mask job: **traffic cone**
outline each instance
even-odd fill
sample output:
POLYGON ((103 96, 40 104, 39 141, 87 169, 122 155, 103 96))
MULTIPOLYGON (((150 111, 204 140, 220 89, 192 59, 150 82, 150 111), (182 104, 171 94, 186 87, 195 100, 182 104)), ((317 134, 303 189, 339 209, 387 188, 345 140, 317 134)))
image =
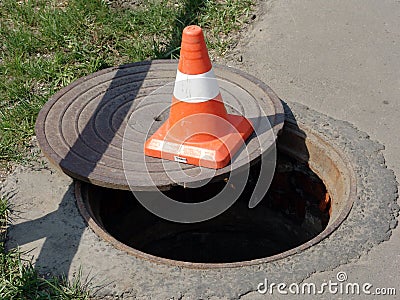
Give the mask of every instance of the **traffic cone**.
POLYGON ((192 25, 187 27, 183 30, 180 56, 170 111, 169 118, 145 143, 144 151, 145 155, 216 169, 224 167, 229 164, 232 157, 240 148, 253 131, 251 123, 243 116, 228 114, 224 105, 216 78, 209 57, 202 30, 199 26, 192 25))

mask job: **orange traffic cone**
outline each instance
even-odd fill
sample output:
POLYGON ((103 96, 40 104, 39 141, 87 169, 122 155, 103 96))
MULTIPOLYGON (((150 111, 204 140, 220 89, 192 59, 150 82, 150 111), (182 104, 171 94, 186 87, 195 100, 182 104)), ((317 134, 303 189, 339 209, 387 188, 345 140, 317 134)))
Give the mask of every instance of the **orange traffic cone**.
POLYGON ((199 26, 192 25, 187 27, 183 30, 180 57, 170 111, 169 119, 146 141, 144 151, 146 155, 216 169, 224 167, 228 164, 233 156, 240 148, 253 131, 251 123, 243 116, 227 114, 212 67, 208 54, 202 30, 199 26))

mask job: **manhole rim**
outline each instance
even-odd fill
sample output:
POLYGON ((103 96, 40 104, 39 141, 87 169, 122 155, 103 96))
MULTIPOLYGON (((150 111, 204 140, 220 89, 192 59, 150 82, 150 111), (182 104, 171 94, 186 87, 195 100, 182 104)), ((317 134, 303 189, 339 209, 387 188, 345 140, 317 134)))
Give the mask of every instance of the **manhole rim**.
MULTIPOLYGON (((82 183, 78 180, 74 180, 75 196, 78 208, 84 219, 97 236, 109 243, 117 249, 125 252, 129 255, 155 263, 170 266, 174 266, 191 269, 214 269, 237 268, 264 264, 280 260, 299 253, 327 239, 346 219, 350 212, 357 194, 357 182, 354 167, 347 155, 334 144, 330 143, 323 139, 321 135, 310 128, 306 128, 304 124, 297 122, 289 118, 285 122, 285 127, 282 133, 290 126, 297 131, 298 134, 305 134, 305 139, 314 139, 319 141, 319 144, 329 148, 329 150, 335 152, 341 159, 348 172, 349 188, 349 192, 346 200, 341 199, 345 204, 335 219, 320 233, 309 241, 289 250, 267 257, 244 261, 225 263, 204 263, 188 262, 159 257, 136 249, 125 244, 119 241, 111 235, 96 222, 94 215, 89 205, 86 205, 84 197, 82 195, 82 183)), ((310 168, 320 176, 320 174, 310 166, 310 168)), ((324 178, 319 178, 325 183, 324 178)), ((326 185, 328 191, 330 187, 326 185)))

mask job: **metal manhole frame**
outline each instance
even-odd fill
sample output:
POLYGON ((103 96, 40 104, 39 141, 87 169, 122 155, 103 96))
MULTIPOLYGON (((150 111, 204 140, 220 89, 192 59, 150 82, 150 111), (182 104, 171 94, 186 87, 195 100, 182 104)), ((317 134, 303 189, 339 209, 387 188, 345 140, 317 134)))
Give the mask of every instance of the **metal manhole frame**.
MULTIPOLYGON (((326 149, 326 153, 333 153, 342 159, 342 162, 346 169, 348 177, 348 188, 347 199, 340 199, 343 204, 339 213, 333 220, 330 220, 328 226, 319 234, 310 240, 296 247, 272 256, 252 260, 226 263, 198 263, 175 260, 155 256, 136 249, 125 244, 119 241, 110 234, 96 222, 93 212, 86 202, 85 198, 82 194, 83 190, 81 181, 74 180, 75 194, 78 208, 84 219, 97 236, 108 242, 117 249, 125 252, 139 259, 142 259, 159 264, 171 266, 175 266, 192 269, 208 269, 237 268, 247 266, 259 265, 283 259, 295 254, 297 254, 317 244, 324 240, 338 228, 348 216, 350 212, 357 194, 356 176, 352 165, 347 155, 342 152, 339 148, 323 139, 321 135, 307 128, 301 124, 298 126, 294 120, 289 117, 281 135, 285 134, 285 130, 297 131, 296 134, 301 135, 305 135, 305 139, 314 140, 314 142, 318 141, 321 146, 326 149)), ((330 194, 333 187, 326 185, 330 194)), ((319 177, 318 170, 314 169, 310 167, 319 177)), ((324 178, 319 178, 325 183, 324 178)), ((331 199, 334 200, 338 201, 338 199, 331 199)))

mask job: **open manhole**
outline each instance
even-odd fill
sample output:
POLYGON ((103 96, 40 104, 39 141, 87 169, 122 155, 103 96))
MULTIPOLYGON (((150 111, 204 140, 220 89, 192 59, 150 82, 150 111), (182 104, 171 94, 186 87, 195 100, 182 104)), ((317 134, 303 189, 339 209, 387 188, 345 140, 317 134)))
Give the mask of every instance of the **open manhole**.
MULTIPOLYGON (((160 218, 147 211, 134 197, 130 191, 115 190, 76 181, 76 195, 80 211, 91 227, 99 236, 112 243, 115 247, 135 256, 162 263, 200 268, 227 267, 250 265, 274 260, 294 254, 319 242, 336 229, 349 213, 355 193, 354 174, 344 155, 311 132, 305 132, 294 123, 288 122, 278 140, 278 157, 275 175, 267 194, 257 207, 252 209, 248 208, 249 199, 258 175, 259 165, 255 164, 251 168, 249 180, 242 194, 232 207, 216 218, 203 222, 191 224, 174 223, 160 218)), ((184 202, 201 202, 218 193, 226 183, 222 182, 210 183, 200 188, 173 187, 165 193, 176 200, 184 202)))

